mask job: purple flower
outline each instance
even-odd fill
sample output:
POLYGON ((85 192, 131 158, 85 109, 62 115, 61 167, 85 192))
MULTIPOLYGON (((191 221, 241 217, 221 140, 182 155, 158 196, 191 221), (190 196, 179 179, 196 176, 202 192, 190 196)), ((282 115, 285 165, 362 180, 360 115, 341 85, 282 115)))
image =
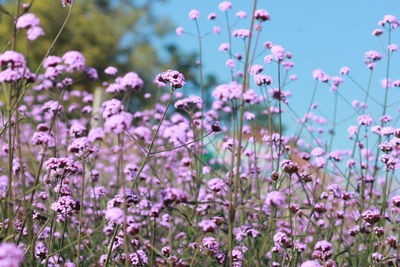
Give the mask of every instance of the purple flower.
POLYGON ((344 80, 342 77, 337 76, 333 76, 332 78, 331 76, 331 80, 333 84, 333 86, 337 87, 338 86, 345 81, 344 80))
POLYGON ((235 99, 239 99, 242 95, 242 85, 237 83, 236 81, 235 81, 228 84, 223 84, 216 87, 212 94, 214 97, 224 102, 226 102, 235 99))
POLYGON ((38 258, 42 259, 46 258, 48 251, 48 249, 44 243, 39 241, 40 242, 36 242, 35 249, 35 256, 38 258))
POLYGON ((85 135, 87 131, 86 127, 82 124, 78 122, 74 122, 71 126, 69 132, 70 136, 78 138, 79 137, 81 137, 85 135))
POLYGON ((104 71, 105 74, 112 75, 116 75, 118 73, 118 69, 117 68, 112 66, 108 66, 104 71))
POLYGON ((325 240, 321 240, 316 243, 314 247, 314 251, 312 254, 313 257, 316 258, 320 259, 324 261, 330 258, 333 254, 333 248, 332 244, 325 240))
POLYGON ((31 139, 33 145, 39 145, 46 146, 50 148, 54 147, 55 145, 54 141, 54 137, 47 132, 40 131, 38 132, 34 132, 31 139))
POLYGON ((341 73, 339 74, 346 75, 350 72, 350 68, 346 66, 345 66, 341 68, 339 72, 341 73))
POLYGON ((72 143, 68 148, 68 152, 73 153, 75 153, 78 157, 83 158, 85 158, 96 151, 94 147, 88 137, 81 137, 76 139, 72 142, 72 143))
POLYGON ((275 247, 280 248, 288 248, 292 247, 293 243, 291 238, 285 233, 280 231, 279 231, 274 234, 273 239, 275 247))
POLYGON ((161 250, 161 253, 165 256, 169 256, 171 254, 172 250, 170 246, 165 246, 167 247, 163 247, 161 250))
POLYGON ((388 50, 392 52, 399 50, 398 49, 398 45, 396 44, 392 44, 388 45, 388 50))
POLYGON ((164 86, 167 84, 168 84, 173 88, 175 89, 183 87, 186 84, 184 75, 178 71, 176 70, 168 70, 166 71, 161 73, 157 75, 155 80, 158 82, 160 86, 164 86))
POLYGON ((168 188, 161 190, 159 195, 164 205, 168 205, 174 203, 175 203, 187 202, 188 197, 186 193, 180 189, 172 188, 168 188))
POLYGON ((235 236, 238 241, 242 241, 245 237, 249 237, 256 238, 260 233, 256 230, 251 227, 252 226, 246 225, 242 225, 237 231, 235 236))
POLYGON ((42 28, 37 26, 38 27, 33 27, 28 29, 27 34, 27 39, 31 41, 32 41, 36 40, 39 36, 43 36, 45 34, 42 28))
POLYGON ((321 267, 323 266, 319 264, 318 261, 314 260, 309 260, 307 261, 303 263, 302 263, 300 267, 321 267))
POLYGON ((202 230, 202 231, 206 233, 207 232, 214 232, 216 230, 217 226, 214 221, 210 220, 202 220, 198 225, 202 230))
POLYGON ((192 9, 188 14, 188 15, 191 20, 195 20, 199 19, 200 15, 200 11, 195 9, 192 9))
POLYGON ((263 66, 258 64, 255 64, 251 66, 249 72, 251 75, 255 75, 260 73, 262 72, 264 68, 263 66))
POLYGON ((201 246, 203 250, 211 253, 212 254, 216 254, 218 252, 219 248, 219 244, 214 237, 204 237, 202 241, 202 246, 201 246))
POLYGON ((110 208, 106 210, 105 215, 105 219, 111 222, 112 223, 120 224, 123 222, 124 212, 122 209, 113 207, 115 208, 110 208))
POLYGON ((201 97, 192 95, 188 97, 177 101, 175 103, 175 108, 182 108, 188 111, 193 111, 197 109, 201 109, 203 105, 203 102, 201 97))
POLYGON ((0 176, 0 197, 5 198, 7 194, 8 177, 6 176, 0 176))
POLYGON ((374 119, 368 114, 362 114, 364 115, 360 115, 357 119, 360 126, 361 125, 370 126, 374 121, 374 119))
POLYGON ((379 29, 375 29, 372 33, 373 36, 379 36, 383 34, 385 32, 383 30, 379 29))
POLYGON ((229 1, 224 1, 219 4, 219 9, 222 11, 226 11, 232 8, 232 3, 229 1))
POLYGON ((221 30, 220 27, 216 26, 214 26, 213 29, 213 33, 216 34, 220 34, 221 30))
POLYGON ((123 132, 128 129, 131 125, 132 121, 133 118, 131 113, 125 112, 121 112, 121 113, 108 117, 105 122, 104 126, 105 132, 119 134, 123 132))
POLYGON ((23 261, 24 257, 24 253, 22 249, 11 243, 1 243, 0 246, 0 266, 9 267, 16 267, 20 265, 23 261))
POLYGON ((43 67, 45 68, 52 67, 56 66, 62 62, 62 59, 60 57, 56 56, 48 56, 48 58, 47 56, 43 62, 43 67))
POLYGON ((184 31, 184 28, 182 27, 177 27, 176 30, 175 29, 177 35, 182 35, 184 31))
POLYGON ((40 22, 40 19, 35 16, 35 15, 31 13, 28 13, 21 16, 17 19, 16 26, 17 29, 24 29, 33 28, 39 26, 40 22))
POLYGON ((212 191, 217 193, 225 189, 225 184, 223 180, 219 178, 214 178, 210 180, 207 183, 208 188, 212 191))
POLYGON ((215 20, 213 19, 217 18, 217 14, 213 12, 209 14, 207 18, 209 20, 215 20))
POLYGON ((68 185, 69 183, 69 179, 66 178, 62 180, 62 183, 57 184, 54 188, 54 192, 58 193, 61 196, 68 196, 72 195, 72 191, 70 186, 68 185))
POLYGON ((398 208, 400 208, 400 195, 399 195, 392 197, 391 201, 390 201, 392 205, 398 208))
POLYGON ((328 82, 330 78, 329 75, 328 75, 320 69, 316 69, 318 70, 314 70, 312 74, 313 78, 322 82, 328 82))
POLYGON ((275 60, 279 62, 283 60, 284 59, 286 54, 285 49, 281 46, 277 45, 273 45, 271 48, 271 52, 274 59, 275 60))
POLYGON ((296 162, 289 160, 284 160, 281 164, 282 168, 286 173, 291 174, 295 173, 299 170, 299 166, 296 162))
POLYGON ((113 99, 103 102, 102 107, 102 115, 104 119, 108 118, 112 116, 120 113, 123 111, 124 107, 121 102, 117 99, 113 99))
POLYGON ((362 220, 366 222, 373 225, 374 224, 378 222, 381 218, 380 211, 376 209, 370 209, 365 211, 361 214, 362 220))
POLYGON ((311 155, 317 157, 322 156, 326 154, 325 150, 319 147, 316 148, 311 151, 311 155))
POLYGON ((93 80, 97 80, 98 78, 98 73, 96 69, 91 67, 87 67, 86 69, 85 67, 85 73, 89 79, 93 80))
POLYGON ((243 11, 238 11, 235 15, 240 18, 243 19, 247 17, 247 13, 243 11))
POLYGON ((59 113, 63 111, 63 106, 56 101, 51 100, 45 103, 44 104, 41 109, 42 112, 47 113, 53 116, 57 113, 59 113))
POLYGON ((272 191, 268 193, 266 198, 265 201, 265 202, 268 206, 283 207, 283 206, 285 203, 285 197, 283 193, 278 191, 272 191))
POLYGON ((51 204, 51 209, 55 211, 59 216, 64 217, 68 217, 72 215, 80 209, 80 202, 74 199, 70 196, 60 196, 57 201, 51 204))
MULTIPOLYGON (((222 130, 220 122, 216 121, 215 121, 211 123, 211 130, 216 133, 221 132, 222 130)), ((206 168, 207 170, 207 167, 206 165, 203 169, 206 168)))
POLYGON ((49 158, 45 163, 44 165, 46 169, 50 172, 50 175, 57 177, 63 177, 69 174, 78 174, 82 172, 82 167, 80 163, 71 159, 67 158, 58 158, 52 157, 54 158, 49 158))
POLYGON ((367 66, 369 69, 373 69, 375 65, 375 62, 381 60, 382 56, 379 52, 371 50, 365 53, 365 58, 364 62, 367 66))
POLYGON ((133 72, 129 72, 126 74, 121 78, 117 78, 116 80, 117 84, 118 84, 127 89, 131 89, 136 92, 140 91, 143 87, 144 84, 142 79, 139 77, 137 73, 133 72))
POLYGON ((233 266, 235 267, 239 267, 243 266, 241 265, 241 261, 242 261, 244 257, 243 253, 239 250, 237 249, 233 249, 232 252, 233 266))
POLYGON ((258 75, 254 75, 254 80, 255 84, 259 86, 264 85, 270 85, 273 81, 271 77, 267 75, 261 74, 256 74, 258 75))
POLYGON ((255 19, 261 21, 259 22, 263 22, 269 20, 270 20, 270 16, 268 12, 267 11, 263 9, 260 9, 255 11, 254 16, 255 19))
POLYGON ((384 257, 383 255, 377 252, 375 252, 371 254, 371 259, 372 257, 373 264, 378 264, 384 257))
POLYGON ((239 37, 243 39, 244 39, 250 36, 250 31, 247 29, 236 29, 238 30, 234 30, 232 34, 235 37, 239 37))
POLYGON ((60 0, 63 7, 64 7, 69 4, 71 4, 75 1, 73 0, 60 0))
POLYGON ((79 72, 82 72, 85 68, 85 59, 83 55, 80 52, 76 51, 69 51, 65 53, 62 58, 64 62, 67 66, 66 71, 68 72, 72 72, 75 70, 79 72))
POLYGON ((20 80, 22 77, 22 75, 20 71, 19 70, 7 69, 1 72, 0 73, 0 82, 4 82, 8 83, 20 80))
POLYGON ((235 61, 232 59, 228 59, 225 64, 227 66, 232 69, 235 67, 235 61))
POLYGON ((21 54, 11 50, 8 50, 1 54, 0 55, 0 65, 3 66, 7 66, 12 69, 19 68, 23 68, 26 66, 26 62, 24 57, 25 56, 21 54))
POLYGON ((385 26, 385 24, 389 24, 390 27, 394 29, 395 28, 399 27, 399 22, 396 18, 395 16, 389 14, 384 16, 383 20, 379 21, 378 24, 378 25, 383 26, 385 26))
POLYGON ((392 87, 392 81, 389 79, 387 79, 385 78, 381 80, 381 84, 382 88, 386 88, 384 89, 392 87))
POLYGON ((132 265, 135 266, 143 266, 148 264, 148 258, 146 254, 143 250, 137 250, 137 251, 130 254, 129 255, 129 259, 132 265))

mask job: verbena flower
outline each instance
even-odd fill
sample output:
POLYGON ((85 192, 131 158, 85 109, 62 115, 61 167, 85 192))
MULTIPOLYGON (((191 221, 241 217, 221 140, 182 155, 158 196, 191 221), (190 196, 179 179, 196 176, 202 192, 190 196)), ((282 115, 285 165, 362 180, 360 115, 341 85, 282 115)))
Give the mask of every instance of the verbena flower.
POLYGON ((183 74, 175 70, 168 70, 164 72, 157 75, 155 80, 159 83, 160 86, 164 86, 167 84, 168 84, 173 88, 175 89, 183 87, 186 84, 184 75, 183 74))
POLYGON ((24 258, 24 254, 23 250, 15 245, 15 244, 5 242, 0 244, 0 266, 14 267, 18 266, 23 262, 24 258))
POLYGON ((229 1, 224 1, 220 3, 219 6, 218 6, 221 11, 226 11, 232 8, 232 3, 229 1))

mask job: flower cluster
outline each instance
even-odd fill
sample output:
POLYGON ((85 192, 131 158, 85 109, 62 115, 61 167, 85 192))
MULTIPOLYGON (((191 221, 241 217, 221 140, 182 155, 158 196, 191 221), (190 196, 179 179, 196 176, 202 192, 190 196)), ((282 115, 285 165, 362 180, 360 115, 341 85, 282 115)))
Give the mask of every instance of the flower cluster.
MULTIPOLYGON (((381 50, 369 50, 364 55, 364 62, 368 68, 367 88, 352 75, 358 68, 343 67, 335 74, 316 69, 304 79, 315 86, 312 92, 290 90, 297 80, 292 54, 282 46, 263 39, 265 25, 271 18, 269 12, 257 6, 252 10, 234 10, 233 2, 223 1, 207 17, 195 8, 188 12, 189 19, 199 31, 198 36, 179 26, 176 34, 186 34, 201 41, 210 35, 202 33, 203 20, 210 24, 208 32, 229 37, 216 47, 226 59, 219 64, 228 72, 227 78, 219 77, 219 83, 213 84, 202 77, 199 83, 192 69, 184 68, 185 77, 180 71, 170 69, 158 74, 150 85, 135 72, 122 73, 115 66, 109 66, 100 72, 89 65, 83 53, 73 50, 46 56, 35 74, 30 72, 28 56, 12 50, 5 50, 0 55, 0 83, 5 94, 0 105, 0 162, 0 237, 0 266, 145 266, 299 266, 303 267, 332 266, 398 266, 400 194, 396 180, 400 166, 400 135, 396 97, 400 81, 391 63, 397 56, 398 45, 390 37, 381 50), (380 75, 379 62, 386 62, 386 74, 377 83, 371 74, 380 75), (349 83, 354 95, 359 88, 363 94, 357 99, 349 99, 345 89, 349 83), (332 101, 316 102, 322 89, 332 96, 332 101), (304 114, 295 109, 298 103, 307 105, 304 114), (323 115, 325 106, 331 108, 333 114, 323 115), (244 51, 234 42, 244 42, 244 51), (312 101, 303 101, 309 92, 312 101), (347 108, 352 111, 339 119, 347 108), (140 100, 146 105, 132 105, 140 100), (384 88, 372 93, 375 86, 384 88)), ((13 19, 16 32, 26 32, 29 43, 44 34, 37 16, 28 12, 30 5, 25 3, 13 19)), ((371 38, 395 35, 400 22, 392 15, 385 15, 371 38)), ((202 76, 203 59, 200 52, 196 66, 202 76)), ((69 5, 71 12, 74 0, 60 0, 63 6, 69 5)))

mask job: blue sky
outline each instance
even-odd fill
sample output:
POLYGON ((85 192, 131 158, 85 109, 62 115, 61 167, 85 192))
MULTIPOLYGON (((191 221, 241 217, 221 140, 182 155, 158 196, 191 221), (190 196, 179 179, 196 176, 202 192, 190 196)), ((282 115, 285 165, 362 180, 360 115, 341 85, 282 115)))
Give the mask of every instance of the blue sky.
MULTIPOLYGON (((270 14, 272 19, 264 24, 264 29, 260 39, 261 44, 265 41, 271 41, 284 47, 294 55, 293 60, 296 65, 292 72, 298 76, 299 80, 287 87, 294 95, 289 101, 300 117, 306 112, 314 83, 311 74, 313 70, 320 68, 332 76, 339 75, 338 70, 345 65, 350 66, 352 75, 361 85, 366 86, 368 80, 369 72, 363 63, 364 53, 369 50, 376 50, 383 53, 382 46, 378 38, 370 34, 377 27, 377 22, 382 19, 385 14, 393 14, 400 19, 400 5, 398 0, 372 1, 374 0, 344 0, 326 1, 316 0, 268 1, 258 0, 258 8, 266 9, 270 14)), ((195 32, 195 23, 188 19, 188 12, 192 9, 197 9, 201 11, 200 26, 202 33, 211 31, 215 23, 207 20, 207 15, 211 12, 216 12, 223 23, 223 13, 218 10, 219 1, 211 0, 194 1, 170 0, 165 3, 157 5, 156 12, 161 15, 169 16, 176 25, 184 27, 185 31, 195 32)), ((229 73, 224 63, 228 58, 227 54, 218 51, 219 44, 227 41, 227 33, 223 31, 220 35, 210 35, 204 41, 204 64, 206 72, 215 73, 221 82, 229 82, 229 73)), ((333 103, 333 95, 325 85, 318 88, 316 103, 321 106, 317 114, 326 116, 329 121, 332 117, 333 103)), ((377 100, 382 100, 384 91, 380 85, 380 80, 384 78, 386 62, 383 60, 377 64, 371 89, 372 94, 377 100)), ((341 94, 350 102, 355 99, 363 100, 364 96, 355 85, 347 79, 345 83, 339 89, 341 94)), ((356 124, 356 117, 339 125, 334 144, 340 148, 348 146, 346 130, 347 126, 356 124)), ((170 40, 177 41, 182 49, 189 51, 197 50, 197 40, 187 35, 171 36, 170 40)), ((233 1, 232 18, 237 11, 242 10, 250 13, 252 1, 233 1)), ((344 101, 339 99, 338 122, 354 113, 344 101)), ((390 76, 393 80, 400 79, 399 56, 395 55, 392 61, 390 76)), ((370 108, 366 111, 378 119, 381 113, 381 108, 369 101, 370 108)), ((400 100, 400 88, 392 88, 390 92, 389 103, 400 100)), ((291 120, 291 116, 287 116, 285 120, 290 133, 296 124, 291 120)), ((393 33, 392 43, 399 43, 400 28, 393 33)), ((237 25, 237 28, 248 28, 250 18, 237 25)), ((397 109, 400 104, 391 107, 394 112, 390 114, 394 117, 398 115, 397 109)), ((275 72, 266 67, 264 73, 273 76, 275 72)), ((242 48, 235 45, 234 52, 241 52, 242 48)), ((386 44, 386 36, 382 39, 386 44)))

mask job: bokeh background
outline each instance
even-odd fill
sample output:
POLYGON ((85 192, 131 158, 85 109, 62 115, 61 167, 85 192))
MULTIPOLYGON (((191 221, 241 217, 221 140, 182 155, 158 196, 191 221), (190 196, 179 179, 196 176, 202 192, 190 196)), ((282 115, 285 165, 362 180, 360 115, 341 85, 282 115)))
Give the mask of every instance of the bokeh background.
MULTIPOLYGON (((344 0, 330 1, 307 0, 301 1, 269 1, 263 0, 258 2, 258 8, 267 9, 271 16, 271 20, 266 23, 261 37, 261 41, 271 41, 282 46, 292 52, 295 65, 293 72, 299 79, 288 87, 294 96, 290 100, 290 106, 302 117, 307 111, 313 88, 312 71, 319 68, 323 70, 331 76, 338 76, 340 68, 344 66, 349 66, 351 70, 351 76, 366 89, 368 83, 369 71, 363 62, 365 52, 371 50, 378 50, 383 56, 387 42, 387 36, 376 37, 372 35, 372 31, 378 27, 377 23, 388 13, 400 17, 400 2, 396 0, 379 1, 369 0, 356 0, 348 1, 344 0)), ((204 32, 211 31, 213 26, 218 24, 206 20, 207 16, 211 11, 217 13, 221 22, 224 22, 224 17, 217 7, 219 2, 214 0, 192 1, 171 0, 156 5, 158 14, 169 15, 174 23, 191 32, 195 31, 194 22, 188 19, 187 12, 194 8, 202 11, 201 28, 204 32)), ((339 88, 340 93, 337 118, 336 134, 333 145, 338 149, 348 148, 353 141, 348 140, 346 130, 349 125, 356 125, 356 115, 353 109, 345 102, 344 98, 349 102, 356 100, 363 101, 364 93, 352 82, 344 77, 346 81, 339 88)), ((226 32, 222 31, 220 35, 212 35, 205 39, 204 65, 207 72, 212 73, 217 76, 220 82, 225 82, 229 80, 228 70, 225 66, 225 62, 228 58, 227 54, 218 51, 219 44, 227 40, 226 32)), ((329 86, 319 86, 316 97, 319 108, 311 112, 327 118, 326 130, 330 129, 333 120, 334 96, 329 90, 329 86)), ((379 82, 386 77, 386 60, 378 62, 373 75, 371 90, 371 95, 383 103, 384 91, 379 82)), ((400 88, 391 88, 389 92, 389 113, 393 116, 399 114, 400 102, 400 88)), ((186 34, 178 38, 178 47, 184 51, 197 51, 197 41, 186 34)), ((232 1, 233 5, 232 13, 242 10, 250 12, 252 1, 232 1)), ((395 80, 400 79, 400 66, 398 59, 394 58, 391 63, 390 74, 391 79, 395 80)), ((382 107, 370 100, 368 102, 369 108, 366 112, 372 114, 377 121, 382 113, 382 107)), ((286 131, 296 133, 297 125, 295 116, 287 114, 285 120, 286 131)), ((276 71, 267 67, 264 72, 269 75, 275 76, 276 71)), ((249 25, 249 18, 236 27, 243 28, 249 25)), ((399 38, 394 34, 392 38, 392 43, 399 44, 399 38)), ((171 40, 177 36, 170 36, 171 40)), ((235 48, 243 49, 237 45, 235 48)))

